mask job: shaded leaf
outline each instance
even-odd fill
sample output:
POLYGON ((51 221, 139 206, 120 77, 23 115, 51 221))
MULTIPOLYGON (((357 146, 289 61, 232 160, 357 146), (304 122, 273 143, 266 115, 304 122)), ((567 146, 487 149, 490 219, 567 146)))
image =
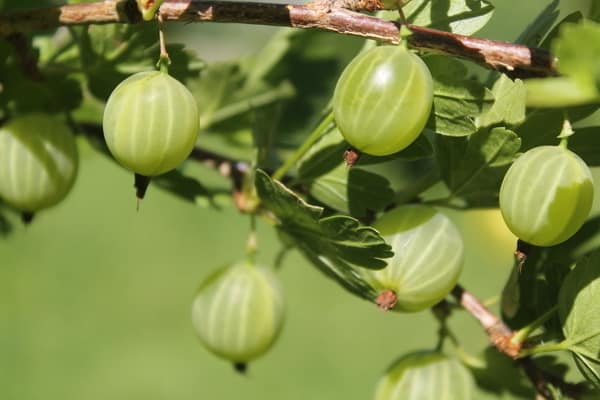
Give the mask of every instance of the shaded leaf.
POLYGON ((310 181, 331 171, 343 163, 343 157, 344 151, 348 148, 348 144, 344 140, 339 130, 335 128, 323 135, 309 150, 300 161, 298 168, 298 181, 310 181))
POLYGON ((577 154, 590 166, 600 166, 600 127, 597 126, 593 127, 589 127, 577 129, 575 130, 575 134, 570 137, 568 143, 569 149, 577 154))
MULTIPOLYGON (((347 216, 339 215, 321 218, 323 209, 307 203, 292 191, 279 182, 273 180, 261 170, 257 170, 255 182, 258 194, 264 207, 273 213, 279 221, 278 229, 287 237, 320 269, 326 268, 330 269, 328 275, 337 279, 340 284, 347 288, 368 288, 369 286, 360 276, 355 266, 378 269, 386 266, 384 259, 392 255, 390 248, 376 230, 370 227, 362 225, 355 219, 347 216)), ((371 298, 371 291, 356 290, 354 293, 362 297, 371 298)))
POLYGON ((443 178, 450 191, 450 198, 460 198, 469 205, 474 206, 496 207, 501 181, 509 165, 513 160, 520 146, 520 140, 515 133, 507 129, 498 127, 488 130, 481 130, 467 139, 463 138, 452 138, 436 137, 436 153, 443 178))
POLYGON ((522 140, 521 151, 524 152, 532 148, 543 145, 557 145, 559 141, 558 137, 561 132, 565 115, 569 117, 570 122, 574 124, 578 121, 588 116, 597 110, 599 106, 591 105, 581 106, 562 109, 537 109, 529 112, 525 121, 519 126, 515 127, 515 131, 522 140))
POLYGON ((543 38, 553 25, 559 15, 558 4, 559 6, 559 0, 554 0, 549 4, 538 14, 534 20, 530 22, 526 28, 519 36, 515 42, 530 47, 535 47, 539 46, 543 38))
POLYGON ((381 175, 356 167, 348 168, 344 165, 340 165, 332 171, 314 180, 310 188, 310 194, 322 203, 334 209, 354 216, 358 218, 367 216, 368 212, 377 212, 392 203, 394 199, 394 193, 390 186, 390 182, 381 175))
POLYGON ((489 21, 493 14, 494 8, 492 4, 486 0, 444 0, 440 1, 422 0, 413 0, 402 8, 408 20, 413 24, 447 31, 459 34, 470 35, 478 31, 489 21))
POLYGON ((533 399, 535 392, 529 381, 515 360, 513 360, 499 352, 495 348, 487 347, 483 354, 485 364, 485 368, 471 368, 477 386, 484 391, 499 394, 507 393, 514 397, 521 399, 533 399))
POLYGON ((550 49, 552 43, 558 36, 563 25, 564 24, 572 23, 576 23, 582 20, 584 15, 579 11, 575 11, 565 17, 548 33, 539 47, 545 48, 546 49, 550 49))

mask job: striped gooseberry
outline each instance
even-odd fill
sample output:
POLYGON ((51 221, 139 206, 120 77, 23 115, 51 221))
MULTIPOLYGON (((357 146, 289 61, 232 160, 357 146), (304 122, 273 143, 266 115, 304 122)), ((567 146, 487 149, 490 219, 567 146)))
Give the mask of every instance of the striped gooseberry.
POLYGON ((451 399, 469 400, 473 398, 474 392, 474 380, 468 369, 456 359, 435 351, 422 351, 408 354, 398 359, 386 372, 380 379, 376 389, 375 400, 400 400, 413 399, 428 400, 451 399))
POLYGON ((359 54, 345 69, 338 80, 333 97, 333 110, 336 123, 347 142, 361 152, 377 156, 389 155, 407 147, 419 136, 428 120, 432 105, 433 95, 433 84, 431 75, 425 63, 416 55, 403 46, 379 46, 359 54))
POLYGON ((365 279, 381 294, 377 301, 381 308, 407 312, 416 312, 432 306, 442 300, 454 287, 462 270, 464 247, 460 233, 448 218, 431 207, 420 205, 405 205, 389 211, 373 224, 392 248, 394 256, 386 260, 388 266, 379 270, 364 270, 365 279))
POLYGON ((195 144, 199 130, 199 111, 194 97, 184 85, 163 71, 148 71, 132 75, 119 84, 110 95, 104 111, 103 122, 104 137, 110 151, 120 164, 137 174, 148 177, 162 174, 176 167, 189 156, 195 144))
POLYGON ((281 331, 284 314, 284 301, 282 288, 277 278, 270 269, 247 262, 241 262, 218 270, 207 278, 201 285, 193 302, 192 309, 192 319, 193 325, 203 344, 213 353, 234 363, 235 367, 240 368, 265 353, 273 344, 281 331))
POLYGON ((510 230, 523 241, 538 246, 550 246, 558 244, 570 238, 584 223, 590 211, 593 200, 593 180, 589 168, 581 158, 563 146, 538 146, 524 153, 511 165, 504 178, 500 190, 499 203, 501 212, 505 222, 510 230))
POLYGON ((0 129, 0 198, 13 207, 26 213, 32 213, 57 204, 67 195, 75 180, 78 168, 78 156, 75 138, 67 125, 59 119, 50 115, 42 113, 33 113, 13 118, 0 129))

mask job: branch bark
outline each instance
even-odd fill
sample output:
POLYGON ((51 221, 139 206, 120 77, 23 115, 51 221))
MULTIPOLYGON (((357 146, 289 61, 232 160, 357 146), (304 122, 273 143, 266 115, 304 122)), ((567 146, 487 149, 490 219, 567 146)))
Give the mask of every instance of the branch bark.
MULTIPOLYGON (((275 3, 237 2, 192 0, 172 0, 164 3, 159 10, 164 21, 195 22, 223 22, 283 26, 308 29, 317 29, 393 43, 399 43, 400 24, 359 13, 339 6, 367 9, 378 8, 378 0, 334 1, 330 7, 321 2, 298 5, 275 3)), ((413 33, 408 39, 409 45, 414 48, 464 58, 489 68, 506 72, 513 76, 552 75, 556 73, 553 57, 546 50, 503 42, 477 38, 416 26, 408 25, 413 33)), ((142 21, 134 0, 114 1, 107 0, 102 2, 75 4, 0 14, 0 36, 6 36, 19 32, 51 29, 61 26, 120 23, 138 23, 142 21)))

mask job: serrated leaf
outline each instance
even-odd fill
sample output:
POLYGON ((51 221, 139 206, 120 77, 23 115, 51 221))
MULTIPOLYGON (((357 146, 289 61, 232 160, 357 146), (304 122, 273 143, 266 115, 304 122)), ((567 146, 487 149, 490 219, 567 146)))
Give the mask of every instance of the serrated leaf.
POLYGON ((495 82, 492 91, 494 98, 494 102, 488 110, 478 118, 477 122, 479 127, 484 127, 500 123, 504 123, 510 125, 516 125, 521 123, 525 120, 526 104, 525 106, 526 91, 523 83, 519 78, 514 81, 509 78, 505 74, 501 74, 499 79, 495 82))
POLYGON ((459 61, 439 56, 429 56, 424 59, 432 75, 434 83, 434 96, 432 112, 427 127, 439 134, 450 136, 467 136, 473 134, 477 129, 475 122, 476 117, 484 111, 493 101, 493 95, 481 83, 474 79, 468 78, 467 68, 459 61))
POLYGON ((493 5, 488 0, 454 0, 442 1, 420 0, 413 0, 403 7, 407 19, 413 24, 465 35, 471 35, 475 33, 485 26, 492 16, 494 11, 493 5))
POLYGON ((497 198, 501 181, 508 166, 513 160, 520 147, 520 138, 513 132, 505 128, 492 128, 479 131, 467 139, 437 137, 436 153, 443 178, 451 193, 450 198, 461 198, 472 206, 497 206, 497 198))
MULTIPOLYGON (((264 207, 273 213, 279 221, 278 229, 294 242, 297 247, 307 254, 309 259, 320 269, 326 268, 330 269, 329 276, 335 277, 345 288, 366 288, 370 287, 360 276, 354 268, 361 267, 378 269, 386 266, 384 259, 392 255, 390 248, 376 230, 370 227, 362 225, 355 219, 347 216, 339 215, 321 218, 323 209, 309 204, 281 183, 272 179, 261 170, 257 170, 255 181, 257 192, 264 207)), ((361 289, 353 292, 360 296, 372 299, 372 293, 361 289)))
POLYGON ((578 353, 572 353, 576 365, 579 369, 583 376, 590 382, 598 389, 600 389, 600 363, 594 360, 584 356, 578 353))
POLYGON ((558 302, 558 312, 566 340, 564 342, 567 348, 578 355, 579 362, 583 359, 593 362, 594 366, 590 366, 590 373, 597 377, 600 372, 597 368, 600 366, 600 314, 597 307, 600 302, 600 270, 598 266, 600 259, 600 251, 595 251, 579 260, 574 268, 566 277, 560 290, 558 302))

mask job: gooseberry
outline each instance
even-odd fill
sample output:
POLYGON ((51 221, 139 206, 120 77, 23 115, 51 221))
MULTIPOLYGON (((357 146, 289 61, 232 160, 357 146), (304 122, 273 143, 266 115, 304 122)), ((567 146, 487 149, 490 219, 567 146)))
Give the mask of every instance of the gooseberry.
POLYGON ((270 269, 247 262, 242 262, 218 270, 210 276, 201 284, 192 306, 192 319, 193 325, 203 344, 213 353, 232 362, 238 367, 242 366, 265 353, 273 344, 281 331, 284 314, 284 302, 282 288, 277 278, 270 269))
POLYGON ((365 279, 381 294, 377 301, 380 307, 399 311, 412 312, 420 311, 441 301, 454 288, 462 270, 464 247, 460 233, 448 218, 431 207, 420 205, 405 205, 392 210, 383 215, 373 226, 377 229, 392 248, 394 256, 386 260, 388 266, 379 270, 364 270, 365 279))
POLYGON ((377 156, 389 155, 407 147, 419 136, 428 120, 432 105, 433 95, 433 84, 431 74, 422 60, 403 46, 379 46, 359 54, 345 69, 338 80, 333 97, 333 109, 336 124, 348 143, 361 152, 377 156))
POLYGON ((468 400, 473 398, 474 386, 473 378, 468 369, 455 359, 435 351, 422 351, 408 354, 397 360, 386 372, 379 382, 376 389, 375 400, 398 400, 415 399, 426 400, 455 399, 468 400))
POLYGON ((110 151, 120 164, 137 174, 148 177, 162 174, 176 167, 189 156, 195 144, 199 129, 199 114, 195 98, 184 85, 163 71, 151 71, 137 73, 129 77, 119 84, 110 95, 104 111, 103 122, 104 137, 110 151))
POLYGON ((76 144, 73 134, 65 123, 55 117, 41 113, 33 113, 13 118, 0 129, 0 198, 11 206, 26 213, 32 213, 57 204, 67 195, 75 180, 78 167, 78 157, 76 144))
POLYGON ((571 151, 561 146, 539 146, 528 151, 519 157, 511 166, 504 177, 500 190, 499 203, 502 216, 509 229, 519 238, 528 243, 539 246, 550 246, 558 244, 570 238, 584 223, 590 211, 593 199, 593 180, 589 168, 581 158, 571 151))

